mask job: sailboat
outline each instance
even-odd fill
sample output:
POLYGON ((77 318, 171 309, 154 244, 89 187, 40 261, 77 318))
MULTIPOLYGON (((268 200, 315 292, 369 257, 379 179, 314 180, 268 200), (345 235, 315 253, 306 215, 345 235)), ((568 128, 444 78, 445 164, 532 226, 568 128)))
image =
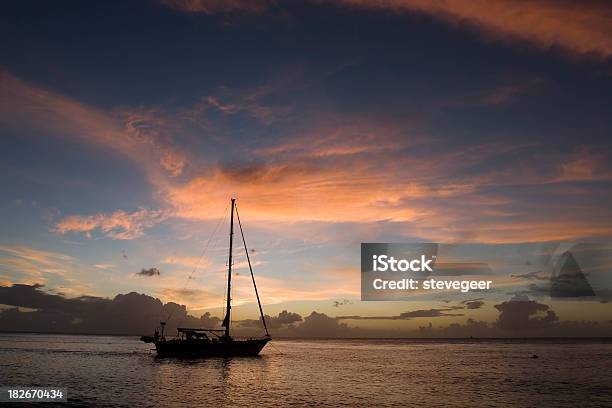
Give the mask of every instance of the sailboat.
POLYGON ((234 197, 231 201, 228 268, 226 302, 226 312, 221 326, 225 329, 191 328, 178 327, 176 338, 165 338, 165 331, 166 322, 160 322, 161 330, 156 329, 154 336, 142 336, 141 340, 147 343, 154 343, 158 357, 223 357, 246 356, 257 356, 271 339, 269 334, 260 300, 240 219, 234 197), (231 336, 231 288, 232 278, 234 227, 234 212, 237 219, 258 304, 265 335, 263 338, 236 339, 231 336))

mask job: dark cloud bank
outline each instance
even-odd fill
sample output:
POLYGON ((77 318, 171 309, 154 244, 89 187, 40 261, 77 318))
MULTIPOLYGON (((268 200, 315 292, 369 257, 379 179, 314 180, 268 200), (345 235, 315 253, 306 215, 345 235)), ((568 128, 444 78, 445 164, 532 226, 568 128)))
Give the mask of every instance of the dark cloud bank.
MULTIPOLYGON (((69 299, 61 295, 45 292, 41 285, 15 284, 11 286, 0 286, 0 304, 9 306, 0 313, 0 330, 5 331, 140 335, 150 333, 162 319, 168 320, 168 331, 172 334, 177 326, 214 328, 220 326, 220 319, 207 313, 198 318, 188 314, 185 306, 170 302, 163 304, 160 300, 147 295, 135 293, 121 294, 112 299, 87 296, 69 299)), ((612 336, 612 322, 603 324, 586 321, 560 321, 554 311, 547 305, 525 298, 515 298, 493 306, 500 312, 497 322, 491 323, 469 319, 464 323, 455 323, 440 328, 430 322, 416 330, 373 330, 350 326, 344 321, 384 319, 403 320, 433 318, 444 316, 464 316, 462 310, 482 307, 482 300, 465 301, 463 305, 453 306, 442 309, 414 310, 402 313, 397 316, 357 316, 331 317, 316 311, 305 317, 285 310, 276 316, 267 316, 266 320, 273 336, 282 337, 336 337, 340 338, 373 337, 561 337, 569 336, 584 337, 612 336)), ((236 335, 257 335, 262 333, 260 320, 249 319, 234 322, 236 335)))

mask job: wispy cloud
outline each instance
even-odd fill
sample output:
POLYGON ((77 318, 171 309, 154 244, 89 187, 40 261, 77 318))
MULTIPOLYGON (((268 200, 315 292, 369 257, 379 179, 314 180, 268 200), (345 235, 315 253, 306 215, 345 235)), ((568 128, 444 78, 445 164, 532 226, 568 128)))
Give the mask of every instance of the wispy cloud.
POLYGON ((164 177, 180 175, 188 160, 186 154, 178 150, 158 135, 148 130, 155 119, 155 112, 141 111, 136 113, 123 111, 110 112, 89 106, 59 93, 25 81, 4 70, 0 70, 0 124, 21 130, 30 129, 42 131, 61 137, 70 137, 109 149, 127 157, 144 169, 152 181, 159 183, 164 177))
POLYGON ((570 155, 564 161, 560 163, 560 175, 553 181, 564 182, 595 181, 612 180, 612 168, 610 165, 612 158, 609 151, 602 149, 598 151, 594 149, 590 149, 586 147, 583 147, 578 149, 570 155))
POLYGON ((94 264, 94 267, 105 270, 114 268, 116 266, 112 264, 94 264))
POLYGON ((14 245, 0 245, 0 266, 1 266, 22 277, 21 281, 26 281, 32 283, 43 283, 47 281, 50 276, 58 276, 65 280, 74 267, 75 258, 61 253, 46 250, 42 250, 24 246, 14 245))
POLYGON ((99 230, 107 237, 112 239, 125 240, 137 238, 144 234, 145 229, 152 227, 166 220, 172 215, 172 211, 166 210, 150 210, 145 208, 141 208, 136 211, 129 213, 122 210, 118 210, 110 214, 99 214, 88 216, 73 215, 65 218, 56 224, 55 231, 61 234, 65 234, 69 232, 77 232, 84 233, 91 238, 94 231, 99 230))
MULTIPOLYGON (((495 202, 481 191, 495 186, 532 185, 610 179, 607 150, 577 150, 568 154, 541 152, 535 160, 516 154, 534 147, 511 143, 488 143, 455 149, 439 149, 441 142, 411 127, 410 123, 399 123, 377 118, 349 118, 328 113, 300 131, 278 140, 269 140, 252 152, 257 160, 225 164, 188 161, 178 143, 167 135, 184 133, 192 114, 207 116, 210 108, 192 107, 174 115, 154 109, 124 109, 111 113, 88 107, 71 99, 25 82, 3 71, 2 109, 1 120, 9 125, 50 127, 63 135, 87 140, 113 149, 141 166, 166 208, 154 210, 143 208, 130 212, 124 210, 90 215, 71 215, 60 220, 55 226, 57 233, 79 232, 90 236, 97 231, 110 239, 134 239, 142 236, 145 230, 173 216, 194 220, 218 218, 229 196, 239 196, 242 208, 254 220, 286 222, 308 221, 364 223, 388 220, 407 224, 412 232, 433 238, 465 239, 476 223, 483 227, 474 239, 512 240, 530 232, 530 239, 547 239, 562 232, 562 237, 597 236, 610 233, 609 225, 595 224, 577 214, 570 219, 539 219, 537 213, 527 221, 513 220, 507 223, 508 215, 518 215, 522 210, 514 204, 515 198, 500 191, 495 202), (470 215, 475 207, 481 207, 489 216, 476 219, 470 215), (189 174, 184 174, 188 162, 191 166, 189 174), (470 169, 481 167, 476 174, 470 169), (495 166, 482 166, 494 162, 495 166)), ((211 109, 230 109, 222 113, 249 117, 256 114, 260 98, 274 93, 282 96, 285 82, 252 88, 246 95, 225 90, 218 98, 231 97, 232 101, 211 109)), ((513 89, 491 97, 494 104, 518 91, 513 89)))
POLYGON ((601 2, 591 1, 579 2, 559 2, 544 0, 521 2, 506 0, 489 1, 485 0, 465 1, 453 0, 430 1, 426 0, 342 0, 343 4, 354 7, 403 12, 414 12, 427 14, 456 25, 465 24, 483 33, 492 39, 518 40, 527 42, 541 48, 558 47, 574 54, 589 55, 605 58, 612 56, 612 28, 609 22, 612 15, 612 11, 601 2))
MULTIPOLYGON (((612 54, 612 29, 610 25, 612 11, 604 2, 592 1, 573 2, 542 0, 527 1, 499 0, 492 1, 484 0, 463 1, 459 0, 348 0, 332 1, 310 0, 316 4, 326 2, 332 5, 341 5, 353 8, 401 13, 417 13, 430 15, 442 21, 458 26, 466 26, 484 34, 488 40, 500 40, 522 41, 544 49, 557 47, 575 55, 590 55, 600 58, 609 58, 612 54)), ((164 0, 160 2, 182 12, 212 14, 234 12, 260 13, 275 5, 282 7, 284 1, 262 0, 253 1, 181 0, 164 0)))
POLYGON ((428 309, 408 311, 395 316, 361 316, 357 315, 343 316, 338 316, 337 319, 342 320, 409 320, 417 318, 453 317, 464 316, 464 313, 456 313, 455 310, 462 309, 464 308, 462 307, 457 308, 453 307, 438 309, 428 309))
POLYGON ((190 256, 180 256, 172 255, 168 256, 162 260, 162 263, 172 265, 176 265, 183 266, 191 268, 202 267, 206 267, 211 265, 210 260, 206 258, 190 256))
MULTIPOLYGON (((283 138, 268 138, 250 149, 243 146, 230 152, 234 158, 228 162, 189 158, 180 152, 187 150, 177 135, 184 135, 191 142, 191 127, 197 117, 205 123, 216 123, 207 98, 207 109, 194 106, 173 113, 158 109, 122 109, 111 113, 88 107, 63 95, 29 84, 3 71, 2 107, 0 119, 11 126, 35 126, 111 148, 133 161, 142 168, 161 204, 159 209, 119 210, 91 215, 70 215, 57 222, 53 229, 61 234, 76 232, 92 236, 97 231, 110 239, 134 239, 142 236, 147 229, 172 217, 201 221, 220 217, 230 195, 240 198, 240 208, 253 221, 288 223, 315 221, 325 223, 347 222, 357 224, 379 222, 401 223, 413 236, 444 241, 461 239, 491 241, 566 239, 611 235, 610 223, 592 222, 594 203, 588 213, 577 213, 561 205, 568 192, 564 183, 611 180, 609 148, 541 151, 543 147, 532 143, 502 142, 469 143, 449 149, 440 138, 433 137, 409 120, 393 121, 379 117, 353 117, 331 111, 313 116, 296 131, 284 130, 283 138), (526 189, 530 186, 542 186, 558 196, 560 204, 544 203, 548 211, 538 211, 528 204, 534 195, 517 197, 517 188, 526 189)), ((250 89, 245 95, 226 89, 218 98, 233 95, 229 115, 252 118, 260 97, 272 94, 281 97, 290 86, 284 81, 250 89)), ((494 96, 495 103, 512 96, 494 96)))

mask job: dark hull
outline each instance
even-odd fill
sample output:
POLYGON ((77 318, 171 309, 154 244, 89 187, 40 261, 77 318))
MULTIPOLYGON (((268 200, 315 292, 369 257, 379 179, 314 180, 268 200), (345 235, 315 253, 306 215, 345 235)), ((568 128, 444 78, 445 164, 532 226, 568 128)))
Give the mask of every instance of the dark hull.
POLYGON ((270 339, 251 339, 249 340, 234 340, 227 342, 192 341, 190 340, 159 340, 155 342, 158 357, 185 357, 190 358, 213 357, 255 356, 257 356, 270 339))

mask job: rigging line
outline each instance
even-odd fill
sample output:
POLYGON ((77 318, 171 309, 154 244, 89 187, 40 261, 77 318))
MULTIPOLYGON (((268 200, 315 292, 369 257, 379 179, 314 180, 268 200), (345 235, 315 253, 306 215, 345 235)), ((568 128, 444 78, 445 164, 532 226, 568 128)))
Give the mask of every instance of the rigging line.
POLYGON ((254 275, 251 264, 247 246, 239 215, 237 206, 235 205, 236 214, 241 234, 242 239, 249 268, 258 304, 262 321, 266 334, 266 336, 270 337, 265 319, 258 292, 255 281, 254 275))
POLYGON ((202 253, 188 278, 189 279, 191 279, 195 273, 207 250, 212 240, 212 239, 216 234, 222 222, 225 218, 225 213, 228 207, 229 207, 229 203, 225 208, 215 228, 209 237, 209 238, 206 244, 202 253))
POLYGON ((274 346, 273 342, 268 343, 270 344, 270 346, 274 348, 281 356, 285 356, 286 355, 279 350, 279 349, 274 346))
MULTIPOLYGON (((227 282, 225 282, 224 286, 223 303, 222 310, 222 314, 223 318, 225 317, 226 313, 226 298, 227 282)), ((226 280, 227 274, 226 272, 224 275, 224 279, 226 280)))
MULTIPOLYGON (((227 275, 228 271, 225 267, 224 270, 224 288, 222 296, 222 315, 223 319, 226 314, 226 303, 227 281, 227 275)), ((224 211, 224 214, 222 226, 225 227, 227 223, 227 217, 225 217, 225 213, 229 207, 229 203, 226 207, 226 211, 224 211)), ((219 244, 220 236, 217 236, 214 242, 213 247, 213 248, 217 248, 219 244)), ((226 268, 228 266, 227 261, 225 264, 226 268)))

